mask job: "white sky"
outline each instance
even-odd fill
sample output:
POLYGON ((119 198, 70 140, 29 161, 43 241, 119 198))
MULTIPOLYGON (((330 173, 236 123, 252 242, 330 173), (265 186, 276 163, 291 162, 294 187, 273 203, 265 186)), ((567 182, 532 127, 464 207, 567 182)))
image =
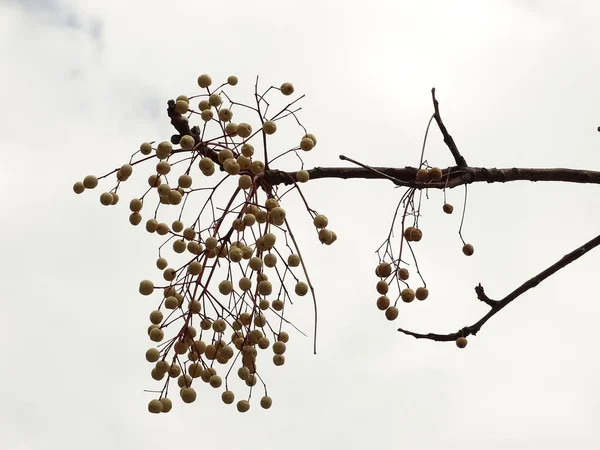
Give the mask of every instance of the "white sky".
MULTIPOLYGON (((445 123, 471 166, 600 168, 599 27, 600 4, 594 1, 309 1, 83 1, 1 0, 0 5, 1 112, 0 131, 6 156, 0 170, 4 204, 0 239, 3 336, 0 430, 2 449, 125 449, 220 445, 250 449, 401 448, 525 449, 600 448, 600 401, 597 322, 600 312, 595 283, 600 251, 590 253, 522 297, 492 319, 462 352, 451 343, 419 341, 395 332, 398 326, 421 332, 452 332, 479 319, 488 309, 476 299, 472 288, 481 281, 490 297, 499 298, 598 233, 598 186, 528 183, 470 186, 464 236, 477 249, 472 259, 462 256, 458 234, 463 188, 447 193, 457 212, 451 217, 441 213, 442 193, 432 192, 422 211, 423 238, 417 254, 431 294, 425 302, 400 306, 400 318, 390 324, 375 307, 375 251, 386 235, 399 191, 386 181, 318 180, 303 187, 311 206, 328 216, 339 240, 329 248, 318 244, 308 216, 295 199, 287 207, 320 300, 319 353, 312 355, 312 341, 292 332, 285 366, 264 368, 273 407, 265 412, 256 404, 244 415, 220 401, 220 391, 200 384, 196 403, 185 405, 176 397, 170 414, 152 415, 145 410, 151 395, 142 390, 156 388, 146 361, 148 314, 159 302, 137 294, 140 279, 161 277, 154 267, 158 238, 128 224, 128 200, 141 194, 151 166, 139 168, 124 186, 118 207, 104 208, 97 196, 113 184, 75 197, 71 185, 90 173, 100 175, 126 162, 142 141, 167 139, 173 133, 165 113, 167 99, 198 92, 196 76, 206 72, 219 81, 234 73, 241 79, 234 95, 250 100, 255 76, 259 73, 264 87, 290 81, 303 94, 301 121, 320 141, 305 159, 307 167, 341 165, 340 152, 371 165, 417 165, 425 126, 432 111, 430 89, 435 85, 445 123)), ((454 162, 433 126, 426 157, 431 164, 446 167, 454 162)), ((310 334, 312 309, 309 299, 295 304, 294 322, 310 334)))

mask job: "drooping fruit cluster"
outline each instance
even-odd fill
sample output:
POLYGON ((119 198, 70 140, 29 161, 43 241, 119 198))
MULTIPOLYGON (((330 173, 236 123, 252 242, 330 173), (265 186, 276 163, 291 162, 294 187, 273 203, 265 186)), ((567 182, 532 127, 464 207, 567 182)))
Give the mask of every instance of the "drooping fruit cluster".
MULTIPOLYGON (((395 320, 399 315, 398 302, 411 303, 415 299, 422 301, 428 298, 429 292, 416 262, 416 257, 412 247, 410 253, 415 262, 416 273, 419 278, 416 288, 411 287, 410 273, 407 262, 403 260, 405 245, 410 246, 421 241, 424 235, 423 231, 418 224, 420 213, 421 199, 415 200, 415 195, 417 188, 408 188, 400 200, 387 238, 377 251, 380 261, 375 270, 375 274, 379 279, 376 284, 376 290, 379 295, 376 301, 377 308, 384 312, 386 318, 391 321, 395 320), (397 258, 392 244, 392 240, 395 223, 401 208, 404 208, 401 215, 402 221, 402 233, 397 258), (394 298, 390 298, 390 288, 395 285, 398 295, 394 298), (412 226, 405 226, 405 222, 411 217, 415 218, 412 226)), ((427 168, 423 167, 416 171, 415 182, 425 184, 443 181, 445 175, 441 169, 436 167, 427 168)), ((472 244, 465 244, 462 250, 465 255, 470 256, 474 253, 472 244)), ((452 205, 444 202, 443 211, 447 214, 451 214, 454 209, 452 205)), ((422 190, 418 190, 421 195, 422 190)))
MULTIPOLYGON (((259 403, 266 410, 273 404, 259 371, 266 354, 275 366, 283 366, 289 337, 283 326, 294 327, 286 316, 294 299, 314 294, 285 210, 282 205, 277 187, 269 182, 269 162, 277 158, 267 149, 268 137, 275 133, 282 119, 298 111, 289 109, 293 102, 271 117, 265 117, 267 106, 265 95, 255 91, 256 107, 231 101, 222 88, 227 85, 234 86, 239 82, 234 75, 212 91, 212 78, 204 73, 196 80, 205 93, 192 97, 182 95, 168 102, 168 114, 177 132, 169 141, 143 142, 128 163, 99 178, 90 175, 74 185, 73 190, 79 194, 97 187, 99 179, 115 174, 117 186, 99 196, 101 204, 107 206, 117 204, 122 183, 132 176, 134 167, 143 162, 154 164, 145 193, 129 202, 129 222, 137 227, 144 219, 141 212, 147 211, 144 227, 147 232, 164 237, 156 262, 162 281, 142 280, 139 285, 140 295, 160 297, 158 306, 149 315, 148 337, 156 345, 146 351, 146 360, 153 364, 151 378, 164 382, 160 397, 149 401, 148 410, 153 413, 169 412, 173 404, 168 397, 170 382, 176 379, 180 397, 185 404, 195 402, 198 383, 203 382, 215 389, 225 389, 220 396, 224 404, 234 404, 236 397, 230 385, 238 383, 246 386, 248 394, 236 402, 237 411, 249 411, 252 389, 260 383, 265 391, 259 403), (238 109, 254 111, 258 116, 255 125, 248 121, 232 122, 238 109), (171 208, 172 218, 159 220, 157 213, 165 207, 171 208), (220 174, 216 183, 208 185, 211 175, 220 174), (201 124, 190 127, 190 119, 195 119, 201 124), (190 213, 186 206, 199 205, 190 213), (200 98, 197 108, 191 101, 200 98), (133 161, 138 153, 143 157, 133 161)), ((302 195, 320 242, 330 246, 338 237, 328 227, 328 218, 310 208, 302 195)), ((296 144, 281 154, 311 151, 317 144, 316 137, 303 129, 296 144)), ((302 184, 310 179, 309 171, 301 170, 289 176, 302 184)), ((279 91, 286 96, 292 95, 295 89, 291 83, 283 83, 279 91)), ((294 190, 301 188, 294 182, 294 190)))

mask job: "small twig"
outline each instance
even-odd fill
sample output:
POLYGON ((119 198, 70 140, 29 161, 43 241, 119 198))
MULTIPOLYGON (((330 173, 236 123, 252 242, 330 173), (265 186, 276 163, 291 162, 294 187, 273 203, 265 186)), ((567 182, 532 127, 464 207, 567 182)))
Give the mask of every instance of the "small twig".
POLYGON ((468 167, 467 163, 464 157, 460 153, 452 137, 447 130, 441 118, 439 110, 439 104, 435 96, 435 88, 431 88, 432 96, 434 107, 434 117, 444 137, 444 141, 450 150, 458 167, 468 167))

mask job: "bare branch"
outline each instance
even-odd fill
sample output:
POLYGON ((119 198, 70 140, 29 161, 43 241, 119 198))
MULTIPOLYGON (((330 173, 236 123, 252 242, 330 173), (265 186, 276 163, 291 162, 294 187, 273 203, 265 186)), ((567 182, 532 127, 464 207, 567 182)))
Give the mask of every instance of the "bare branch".
MULTIPOLYGON (((386 167, 318 167, 308 170, 311 180, 335 178, 346 179, 379 179, 386 180, 395 179, 394 184, 419 189, 437 189, 452 188, 463 185, 477 182, 498 183, 517 181, 546 181, 579 183, 600 184, 600 171, 580 169, 552 168, 500 168, 466 167, 451 166, 443 170, 443 177, 441 181, 437 182, 420 183, 415 180, 418 169, 413 167, 396 168, 386 167)), ((287 172, 273 169, 265 171, 264 178, 271 185, 289 185, 296 182, 296 172, 287 172)))
POLYGON ((476 335, 484 324, 492 317, 518 297, 538 285, 544 280, 579 258, 600 244, 600 234, 594 238, 571 252, 549 267, 524 283, 501 300, 490 300, 484 293, 483 287, 479 284, 475 289, 479 299, 491 306, 490 311, 477 322, 472 325, 463 328, 457 332, 446 334, 439 334, 433 333, 423 334, 410 331, 399 328, 398 331, 414 337, 418 339, 428 339, 440 342, 454 341, 459 337, 465 337, 469 335, 476 335))

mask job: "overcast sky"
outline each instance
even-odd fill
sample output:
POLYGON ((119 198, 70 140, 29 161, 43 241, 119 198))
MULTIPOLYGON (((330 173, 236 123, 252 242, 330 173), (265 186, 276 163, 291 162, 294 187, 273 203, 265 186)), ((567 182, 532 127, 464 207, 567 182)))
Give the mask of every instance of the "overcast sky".
MULTIPOLYGON (((167 99, 200 93, 195 78, 209 72, 216 84, 234 73, 241 81, 231 94, 250 103, 256 74, 264 87, 292 81, 303 98, 300 120, 318 139, 318 146, 304 157, 306 167, 350 165, 337 159, 341 153, 370 165, 416 166, 431 107, 430 89, 435 86, 446 125, 470 165, 490 167, 559 167, 600 169, 599 3, 595 1, 246 1, 120 1, 0 0, 0 96, 0 131, 5 157, 0 169, 4 206, 1 224, 2 338, 0 432, 2 447, 11 450, 195 447, 262 449, 398 448, 527 449, 600 448, 600 396, 597 322, 600 314, 597 284, 600 250, 590 253, 527 293, 491 320, 463 351, 451 343, 421 342, 396 332, 398 326, 421 332, 454 332, 488 312, 472 290, 481 281, 490 297, 500 298, 599 232, 599 186, 519 182, 470 187, 463 235, 476 249, 471 259, 462 255, 458 229, 464 189, 447 192, 456 214, 442 214, 442 194, 434 191, 423 205, 421 223, 425 236, 415 249, 431 295, 425 302, 400 305, 400 318, 390 323, 375 306, 375 251, 385 238, 401 190, 386 181, 316 180, 302 187, 311 207, 327 215, 339 239, 330 247, 321 245, 297 196, 285 204, 316 288, 319 307, 319 354, 312 355, 312 340, 292 331, 284 367, 265 364, 264 374, 274 406, 266 412, 255 401, 246 415, 220 402, 220 391, 200 383, 197 402, 184 405, 176 395, 170 414, 149 415, 147 405, 159 383, 151 379, 144 353, 152 344, 146 333, 148 314, 160 300, 137 294, 140 279, 161 279, 155 265, 160 239, 128 224, 128 202, 141 194, 154 163, 140 167, 123 187, 120 204, 109 209, 99 204, 98 194, 113 187, 113 179, 77 197, 71 185, 89 174, 102 175, 126 162, 143 141, 168 139, 173 132, 165 113, 167 99)), ((425 157, 433 165, 447 167, 454 162, 433 125, 425 157)), ((294 324, 312 334, 312 305, 308 298, 293 305, 294 324)), ((282 137, 298 135, 292 124, 282 137)), ((284 168, 297 168, 292 157, 284 168)))

